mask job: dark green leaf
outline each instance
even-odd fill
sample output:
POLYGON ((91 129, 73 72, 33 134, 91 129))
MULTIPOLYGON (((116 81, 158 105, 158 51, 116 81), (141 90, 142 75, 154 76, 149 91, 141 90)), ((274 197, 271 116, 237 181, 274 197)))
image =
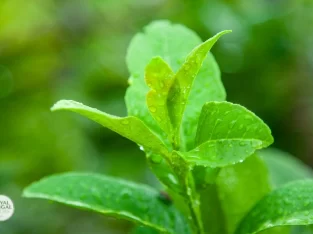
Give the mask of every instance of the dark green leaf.
POLYGON ((277 189, 266 196, 258 202, 255 206, 246 216, 242 221, 235 234, 253 234, 273 227, 287 225, 304 225, 313 224, 313 180, 303 180, 301 181, 295 181, 277 189))
POLYGON ((211 167, 222 167, 240 162, 255 152, 255 150, 266 147, 273 142, 270 129, 268 127, 263 121, 254 114, 245 108, 239 105, 226 102, 208 102, 203 107, 199 121, 196 142, 198 147, 184 154, 188 161, 196 165, 201 165, 211 167))
POLYGON ((43 179, 34 183, 24 190, 23 196, 30 198, 40 198, 54 201, 79 208, 85 209, 101 213, 105 215, 126 219, 134 222, 138 224, 150 227, 160 231, 171 233, 191 233, 187 222, 181 214, 176 210, 174 206, 164 204, 159 198, 159 192, 154 189, 147 186, 134 183, 106 176, 86 173, 65 173, 67 174, 54 175, 43 179))
POLYGON ((265 195, 270 191, 269 179, 266 166, 263 161, 258 156, 254 155, 245 160, 243 163, 239 163, 235 165, 223 168, 221 170, 216 180, 218 193, 225 218, 226 226, 229 234, 233 233, 241 220, 256 203, 265 195))
POLYGON ((205 189, 202 189, 200 193, 201 201, 201 209, 203 220, 205 233, 214 234, 225 234, 226 232, 225 218, 224 215, 219 198, 216 184, 208 184, 205 189))
POLYGON ((98 110, 94 108, 89 107, 77 102, 69 100, 61 100, 54 105, 51 109, 52 111, 61 110, 67 110, 75 112, 88 118, 112 130, 125 137, 150 150, 164 154, 167 154, 167 150, 165 146, 157 136, 152 133, 149 129, 142 121, 137 118, 132 116, 126 117, 118 117, 107 114, 98 110))

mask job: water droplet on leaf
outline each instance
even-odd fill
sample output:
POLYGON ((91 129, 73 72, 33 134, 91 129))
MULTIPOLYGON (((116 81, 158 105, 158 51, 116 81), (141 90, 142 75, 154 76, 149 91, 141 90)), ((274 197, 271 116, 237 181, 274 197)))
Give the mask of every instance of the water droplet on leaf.
POLYGON ((155 164, 160 164, 161 163, 163 159, 162 156, 155 154, 154 153, 151 157, 151 161, 155 164))
POLYGON ((122 120, 121 123, 125 125, 129 124, 129 121, 126 119, 122 120))
POLYGON ((155 109, 157 108, 153 106, 149 106, 151 107, 149 108, 151 112, 155 113, 157 109, 155 109))

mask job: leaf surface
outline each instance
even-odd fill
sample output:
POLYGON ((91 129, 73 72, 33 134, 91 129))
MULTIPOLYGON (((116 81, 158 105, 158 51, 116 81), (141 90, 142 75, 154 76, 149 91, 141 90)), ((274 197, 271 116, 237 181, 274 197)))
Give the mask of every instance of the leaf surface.
POLYGON ((234 233, 235 230, 240 221, 259 200, 270 191, 270 184, 267 169, 262 159, 255 155, 253 155, 245 160, 243 163, 239 163, 228 167, 222 168, 216 180, 217 188, 221 205, 223 210, 227 233, 234 233))
POLYGON ((173 79, 174 79, 173 84, 170 90, 168 98, 168 108, 170 117, 173 125, 176 138, 176 145, 180 145, 180 139, 179 139, 181 127, 183 116, 192 86, 197 75, 202 65, 205 58, 212 47, 222 35, 223 35, 232 31, 227 30, 219 33, 193 49, 187 57, 186 60, 176 73, 173 79))
POLYGON ((201 165, 211 167, 222 167, 240 162, 241 162, 257 150, 269 146, 273 141, 270 130, 268 127, 263 121, 254 114, 245 108, 239 105, 226 102, 208 102, 203 107, 199 121, 196 140, 197 146, 196 148, 184 154, 188 161, 196 165, 201 165))
POLYGON ((46 178, 34 183, 24 190, 23 196, 30 198, 39 198, 54 201, 78 208, 94 211, 107 215, 132 221, 140 225, 147 226, 162 232, 175 233, 191 233, 187 222, 180 212, 176 210, 174 206, 164 204, 159 198, 159 192, 154 189, 147 186, 133 183, 132 182, 101 175, 88 173, 64 173, 66 174, 54 175, 46 178))
POLYGON ((276 226, 293 225, 306 225, 313 224, 313 180, 302 180, 298 181, 292 182, 271 192, 258 202, 242 221, 235 234, 253 234, 276 226))
POLYGON ((126 117, 118 117, 110 115, 100 111, 97 109, 86 106, 81 103, 69 100, 61 100, 54 105, 51 109, 53 111, 62 110, 66 110, 70 111, 75 112, 92 120, 110 129, 127 138, 148 149, 166 154, 167 150, 165 146, 159 138, 152 132, 149 129, 141 120, 137 118, 132 116, 126 117))
POLYGON ((171 123, 168 112, 167 105, 167 101, 168 93, 172 83, 174 74, 173 72, 166 62, 160 57, 154 57, 146 67, 145 75, 145 79, 147 84, 151 89, 147 95, 147 102, 148 108, 151 114, 161 128, 168 136, 171 141, 172 128, 171 123))

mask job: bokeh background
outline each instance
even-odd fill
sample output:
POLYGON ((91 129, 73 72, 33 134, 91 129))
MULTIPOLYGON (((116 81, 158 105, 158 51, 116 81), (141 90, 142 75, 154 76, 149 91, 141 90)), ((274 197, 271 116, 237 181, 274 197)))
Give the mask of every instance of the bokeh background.
POLYGON ((313 162, 313 1, 308 0, 103 0, 0 0, 0 193, 10 196, 15 204, 15 215, 8 221, 0 223, 0 233, 11 234, 38 233, 53 234, 73 234, 124 233, 132 227, 129 223, 43 201, 20 198, 22 189, 30 183, 52 173, 68 171, 89 171, 103 173, 158 186, 154 177, 146 166, 144 156, 135 144, 88 120, 71 113, 51 113, 49 109, 58 99, 73 99, 116 115, 126 116, 124 98, 128 75, 125 62, 126 49, 132 36, 150 22, 157 19, 166 19, 183 24, 194 30, 205 40, 220 30, 232 29, 233 33, 219 41, 212 51, 222 71, 222 79, 228 94, 228 101, 242 104, 256 113, 271 127, 275 140, 274 146, 294 155, 312 167, 313 162))

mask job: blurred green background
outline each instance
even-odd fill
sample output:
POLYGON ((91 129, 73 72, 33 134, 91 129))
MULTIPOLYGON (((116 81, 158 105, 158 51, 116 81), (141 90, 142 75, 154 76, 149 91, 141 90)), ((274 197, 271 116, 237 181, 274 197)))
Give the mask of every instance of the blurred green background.
POLYGON ((219 41, 212 51, 221 68, 223 81, 228 94, 228 101, 242 104, 253 111, 269 124, 275 138, 274 146, 296 156, 309 165, 313 165, 313 68, 313 1, 308 0, 141 0, 0 0, 0 193, 12 198, 15 205, 15 214, 10 220, 0 223, 0 233, 13 234, 31 233, 70 234, 126 233, 131 227, 129 223, 43 201, 20 198, 22 190, 28 184, 49 174, 67 171, 94 171, 159 186, 145 163, 144 155, 135 144, 88 120, 71 113, 51 113, 49 109, 58 99, 73 99, 116 115, 126 116, 124 100, 128 74, 124 60, 128 44, 132 36, 150 22, 157 19, 166 19, 183 24, 194 30, 205 40, 220 30, 232 29, 233 33, 219 41))

